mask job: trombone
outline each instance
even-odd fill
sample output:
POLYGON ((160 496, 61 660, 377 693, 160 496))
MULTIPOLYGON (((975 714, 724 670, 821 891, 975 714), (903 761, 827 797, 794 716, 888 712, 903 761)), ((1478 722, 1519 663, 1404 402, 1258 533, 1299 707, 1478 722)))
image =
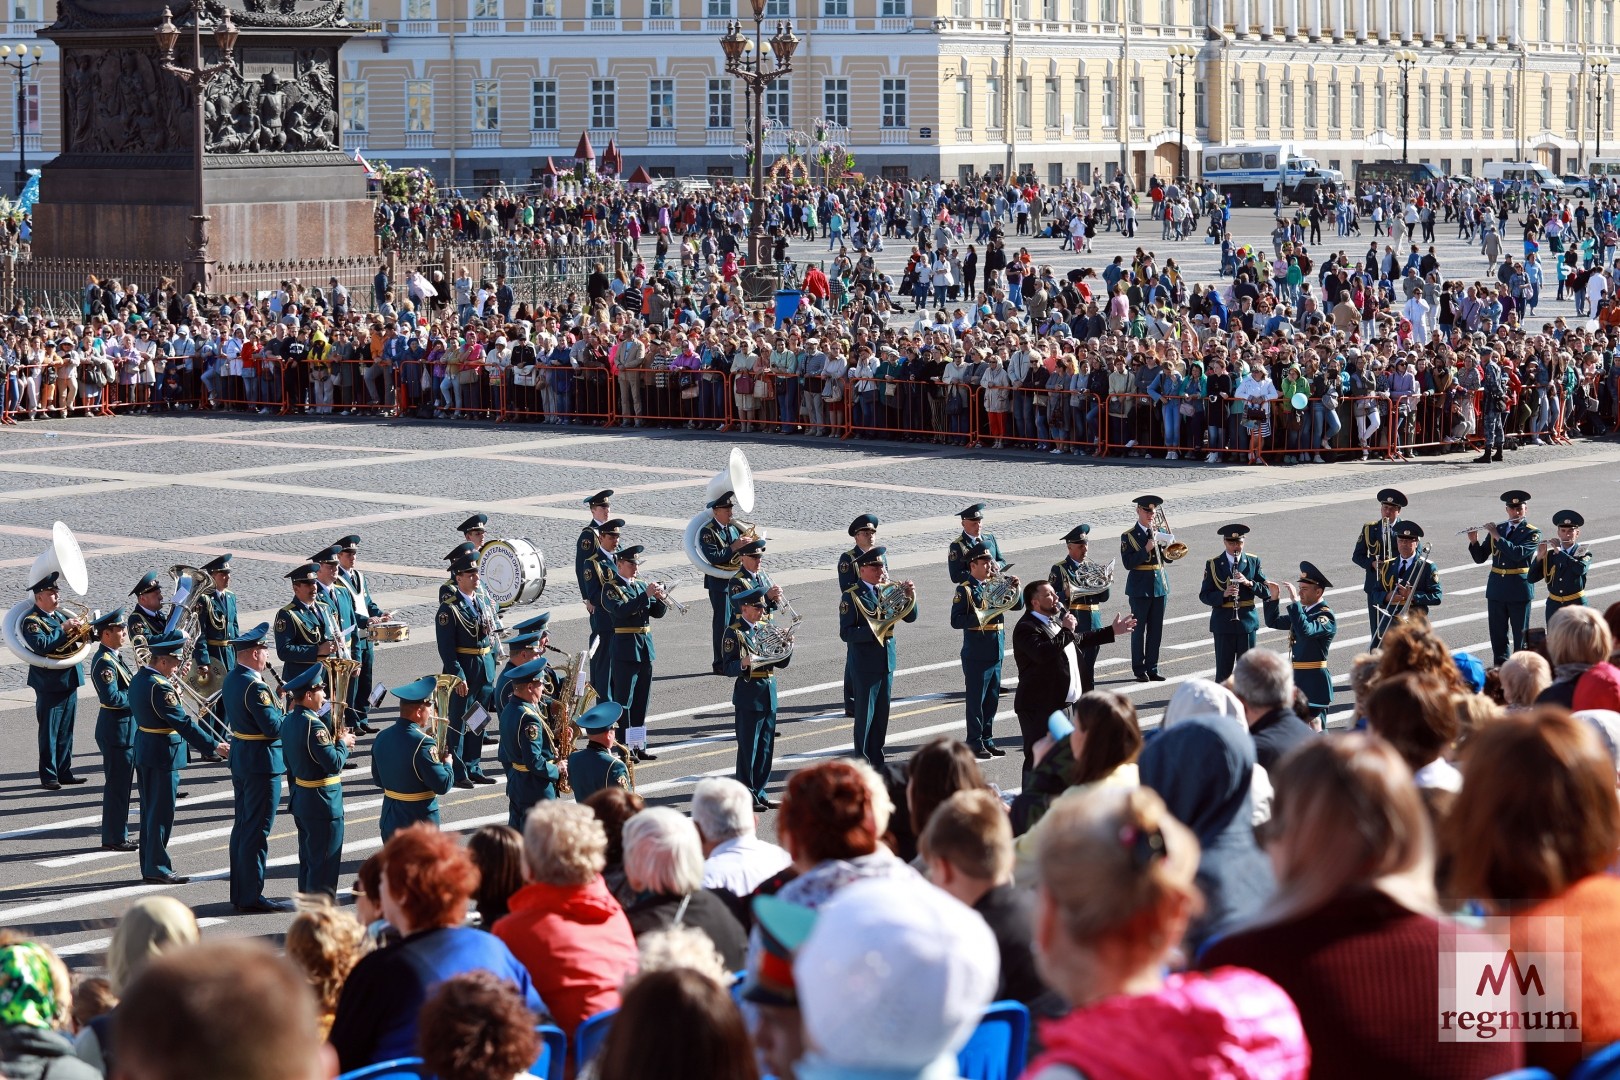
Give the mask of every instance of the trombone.
MULTIPOLYGON (((1417 582, 1421 579, 1424 568, 1427 564, 1432 545, 1424 541, 1417 550, 1411 562, 1411 567, 1406 575, 1397 582, 1386 598, 1386 605, 1378 606, 1380 616, 1377 633, 1380 640, 1394 624, 1405 620, 1409 614, 1417 582)), ((1384 566, 1388 566, 1398 560, 1398 556, 1385 560, 1384 566)))

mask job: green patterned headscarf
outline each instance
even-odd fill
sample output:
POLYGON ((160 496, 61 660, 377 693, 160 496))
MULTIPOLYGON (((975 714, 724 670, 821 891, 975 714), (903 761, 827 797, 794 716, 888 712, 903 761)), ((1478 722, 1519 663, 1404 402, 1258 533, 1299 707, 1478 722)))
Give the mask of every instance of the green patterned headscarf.
POLYGON ((60 1012, 60 1006, 49 956, 43 948, 31 942, 0 947, 0 1027, 25 1026, 46 1029, 55 1028, 60 1012))

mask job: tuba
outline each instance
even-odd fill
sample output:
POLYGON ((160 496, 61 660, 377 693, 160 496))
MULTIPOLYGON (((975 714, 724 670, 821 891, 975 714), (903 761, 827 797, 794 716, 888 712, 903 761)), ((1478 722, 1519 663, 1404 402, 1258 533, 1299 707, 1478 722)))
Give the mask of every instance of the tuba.
MULTIPOLYGON (((216 592, 210 573, 193 566, 178 563, 168 569, 175 583, 170 612, 165 632, 180 630, 190 642, 195 642, 201 631, 201 603, 216 592)), ((222 690, 226 672, 217 667, 211 667, 206 677, 194 666, 194 653, 188 648, 186 659, 177 676, 176 682, 183 682, 211 707, 222 690)))
POLYGON ((1019 602, 1021 594, 1020 585, 1004 573, 1014 564, 1009 562, 998 566, 993 564, 988 580, 989 590, 985 596, 986 606, 976 611, 977 618, 981 626, 993 618, 1009 611, 1019 602))
MULTIPOLYGON (((1186 556, 1190 550, 1186 544, 1178 541, 1173 541, 1161 549, 1162 558, 1166 562, 1174 562, 1186 556)), ((1153 529, 1174 535, 1171 529, 1161 503, 1154 508, 1152 519, 1153 529)))
MULTIPOLYGON (((555 743, 559 760, 565 762, 573 751, 576 739, 575 719, 596 704, 597 694, 589 679, 588 662, 601 642, 593 640, 579 654, 571 654, 551 646, 547 649, 558 653, 565 662, 557 695, 551 701, 546 711, 549 729, 555 743)), ((567 772, 563 771, 557 786, 559 794, 571 793, 572 789, 567 772)))
POLYGON ((323 667, 329 690, 328 699, 331 708, 335 738, 340 739, 348 732, 346 720, 348 694, 362 667, 360 661, 340 656, 333 655, 320 658, 319 662, 323 667))
MULTIPOLYGON (((21 633, 21 621, 34 608, 32 598, 13 605, 0 622, 0 628, 7 646, 20 658, 32 666, 55 670, 63 670, 77 666, 93 652, 96 642, 88 624, 96 614, 78 602, 59 601, 59 607, 85 624, 70 634, 56 655, 43 655, 30 651, 21 633)), ((74 593, 83 596, 88 589, 88 568, 81 549, 71 530, 65 523, 58 521, 53 524, 51 545, 34 560, 30 569, 28 586, 57 571, 74 593)))
POLYGON ((456 689, 463 681, 460 676, 451 674, 438 674, 434 676, 436 684, 431 699, 433 714, 430 721, 433 728, 433 738, 439 762, 449 760, 448 744, 450 725, 448 717, 451 698, 456 689))
MULTIPOLYGON (((737 509, 744 513, 752 512, 755 493, 751 468, 741 448, 732 448, 727 468, 716 474, 709 482, 705 490, 705 502, 713 501, 729 490, 733 492, 737 509)), ((699 541, 700 532, 713 518, 712 510, 704 509, 690 519, 683 535, 682 547, 691 564, 708 576, 729 579, 734 575, 736 568, 720 566, 710 563, 704 558, 699 541)), ((752 523, 738 522, 745 536, 756 539, 759 533, 752 523)))

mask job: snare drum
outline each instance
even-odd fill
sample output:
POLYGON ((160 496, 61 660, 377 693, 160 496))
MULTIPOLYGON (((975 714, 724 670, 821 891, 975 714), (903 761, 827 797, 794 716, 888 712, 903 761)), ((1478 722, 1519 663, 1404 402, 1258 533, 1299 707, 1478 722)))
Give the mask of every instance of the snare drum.
POLYGON ((484 587, 501 609, 531 603, 540 598, 546 584, 546 571, 542 551, 526 538, 508 538, 488 541, 480 550, 480 574, 484 587))
POLYGON ((372 621, 367 628, 371 640, 384 643, 406 641, 409 637, 409 626, 405 622, 396 620, 388 621, 372 621))

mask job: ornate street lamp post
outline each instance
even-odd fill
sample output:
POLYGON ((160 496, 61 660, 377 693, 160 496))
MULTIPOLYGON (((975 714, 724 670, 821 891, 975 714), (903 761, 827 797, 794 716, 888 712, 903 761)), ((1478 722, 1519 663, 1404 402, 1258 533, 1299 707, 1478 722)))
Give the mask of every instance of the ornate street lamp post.
POLYGON ((774 292, 776 275, 769 243, 765 233, 765 194, 763 164, 764 134, 763 97, 766 86, 792 72, 792 56, 800 43, 788 22, 778 22, 776 34, 769 40, 774 66, 768 67, 764 50, 763 25, 766 0, 751 0, 755 26, 755 38, 751 41, 743 34, 741 23, 733 21, 720 41, 725 58, 725 70, 743 83, 752 100, 751 163, 751 202, 745 275, 745 291, 750 299, 762 299, 774 292))
POLYGON ((1418 61, 1417 55, 1411 50, 1401 50, 1396 52, 1394 58, 1401 74, 1402 163, 1406 163, 1408 159, 1409 108, 1409 73, 1418 61))
POLYGON ((1604 120, 1604 96, 1605 82, 1609 61, 1604 56, 1591 59, 1590 65, 1595 85, 1596 95, 1596 145, 1594 157, 1601 157, 1604 120))
POLYGON ((1187 69, 1194 61, 1199 50, 1193 45, 1177 43, 1170 46, 1168 52, 1177 74, 1178 104, 1177 108, 1178 160, 1180 180, 1185 183, 1190 182, 1190 163, 1187 155, 1184 120, 1185 108, 1185 74, 1187 69))
POLYGON ((17 73, 17 142, 19 163, 16 180, 17 192, 19 198, 28 181, 26 161, 26 80, 28 72, 36 70, 42 61, 43 49, 35 44, 31 52, 26 44, 13 46, 0 46, 0 63, 17 73), (8 59, 14 52, 16 60, 8 59))

